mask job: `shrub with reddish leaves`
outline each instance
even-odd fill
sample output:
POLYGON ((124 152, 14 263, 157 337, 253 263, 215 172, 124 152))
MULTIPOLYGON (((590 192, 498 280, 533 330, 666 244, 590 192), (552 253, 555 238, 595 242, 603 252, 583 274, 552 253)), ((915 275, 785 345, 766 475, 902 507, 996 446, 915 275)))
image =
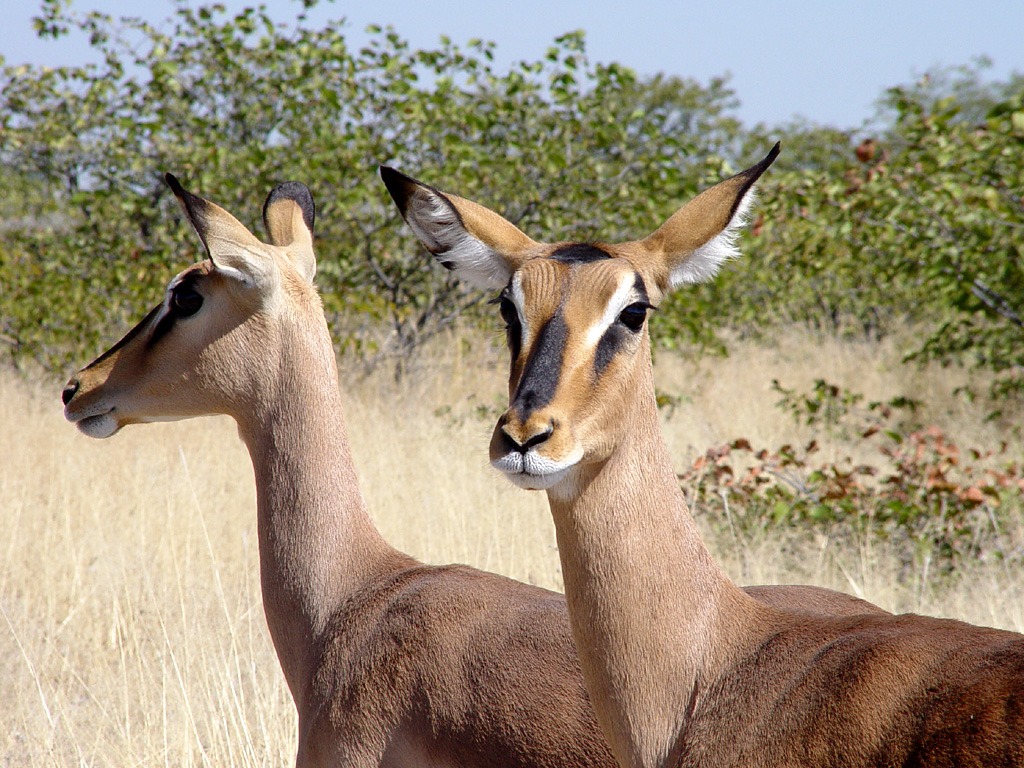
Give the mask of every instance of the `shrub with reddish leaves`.
POLYGON ((848 457, 832 460, 821 459, 817 440, 798 447, 756 448, 742 438, 708 450, 678 477, 694 511, 746 535, 785 525, 823 532, 834 538, 851 539, 869 535, 889 540, 902 552, 907 574, 923 566, 947 574, 967 558, 1024 560, 1024 543, 1019 538, 1020 525, 1006 525, 1011 516, 1021 515, 1024 492, 1024 462, 1008 455, 1007 444, 989 450, 964 449, 938 427, 913 425, 912 417, 917 404, 907 399, 862 405, 863 397, 818 380, 811 395, 799 395, 774 383, 782 398, 778 404, 800 420, 846 438, 856 436, 872 458, 857 463, 848 457))

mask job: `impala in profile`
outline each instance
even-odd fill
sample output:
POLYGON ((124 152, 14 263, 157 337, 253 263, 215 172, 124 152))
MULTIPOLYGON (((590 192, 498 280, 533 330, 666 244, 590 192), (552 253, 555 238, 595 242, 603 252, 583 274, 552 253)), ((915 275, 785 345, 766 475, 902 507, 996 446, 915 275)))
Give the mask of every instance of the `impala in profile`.
POLYGON ((117 344, 70 380, 63 393, 66 417, 91 437, 109 437, 126 425, 222 413, 235 418, 255 470, 262 595, 268 626, 299 715, 297 766, 405 766, 534 767, 615 765, 587 699, 561 595, 463 566, 427 566, 394 549, 378 534, 365 507, 346 437, 336 359, 318 293, 314 287, 313 200, 305 186, 290 182, 272 190, 263 209, 270 243, 261 242, 224 209, 188 192, 170 175, 166 179, 205 246, 208 257, 172 278, 161 303, 117 344))
POLYGON ((546 490, 555 524, 571 623, 591 701, 621 767, 730 766, 1024 766, 1024 636, 949 620, 875 613, 843 617, 812 615, 757 601, 735 585, 712 559, 686 506, 660 427, 653 383, 647 317, 675 287, 708 279, 735 252, 734 239, 750 205, 754 184, 777 156, 777 145, 763 161, 701 193, 645 238, 626 243, 537 242, 491 210, 384 168, 381 175, 405 220, 430 252, 446 267, 470 283, 496 291, 510 347, 509 406, 496 425, 490 444, 491 463, 519 487, 546 490))

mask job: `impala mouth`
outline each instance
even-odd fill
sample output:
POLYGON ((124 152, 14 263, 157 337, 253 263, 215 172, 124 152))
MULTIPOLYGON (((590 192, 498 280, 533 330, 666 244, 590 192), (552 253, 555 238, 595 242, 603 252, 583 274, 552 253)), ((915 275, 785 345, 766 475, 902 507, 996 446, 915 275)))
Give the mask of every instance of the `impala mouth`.
POLYGON ((101 439, 109 437, 116 433, 121 427, 114 415, 115 409, 111 408, 102 413, 85 415, 69 413, 68 408, 65 408, 65 418, 75 424, 79 431, 92 438, 101 439))
POLYGON ((491 461, 492 466, 503 473, 514 484, 527 490, 547 490, 560 483, 579 461, 580 457, 574 452, 565 460, 557 461, 544 457, 531 450, 524 453, 513 450, 491 461))

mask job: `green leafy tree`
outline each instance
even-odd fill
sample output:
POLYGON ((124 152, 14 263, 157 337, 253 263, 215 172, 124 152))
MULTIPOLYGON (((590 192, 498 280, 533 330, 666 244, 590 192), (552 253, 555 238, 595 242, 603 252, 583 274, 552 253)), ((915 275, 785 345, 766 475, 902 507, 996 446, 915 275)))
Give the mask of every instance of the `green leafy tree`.
POLYGON ((717 280, 665 303, 655 317, 655 339, 667 345, 723 348, 721 328, 754 334, 793 321, 839 332, 879 335, 908 320, 927 329, 914 357, 947 361, 967 360, 995 372, 1000 392, 1022 388, 1022 205, 1024 120, 1019 77, 1002 84, 985 83, 969 68, 888 93, 888 123, 862 142, 855 133, 799 123, 747 132, 732 115, 736 101, 724 78, 705 85, 674 77, 639 78, 624 66, 590 62, 581 32, 561 36, 541 59, 495 70, 492 45, 481 41, 414 50, 392 29, 372 28, 366 45, 350 48, 341 21, 311 29, 301 12, 295 24, 279 25, 261 5, 232 15, 216 4, 193 8, 181 1, 165 24, 71 12, 65 0, 44 0, 37 26, 41 35, 85 34, 98 55, 96 64, 61 68, 4 66, 0 72, 0 157, 6 190, 0 239, 0 340, 15 362, 31 359, 60 368, 99 349, 153 301, 172 270, 199 253, 160 177, 169 170, 257 227, 258 203, 273 184, 294 178, 309 183, 318 201, 319 284, 338 339, 368 364, 397 359, 400 373, 416 348, 461 317, 475 318, 481 297, 446 278, 408 233, 375 176, 383 162, 496 209, 538 239, 630 239, 647 234, 699 189, 759 157, 777 137, 783 139, 784 155, 765 183, 743 256, 717 280))
MULTIPOLYGON (((961 108, 955 98, 938 102, 930 111, 904 90, 894 88, 890 97, 899 114, 895 133, 904 144, 895 156, 900 161, 862 190, 866 194, 879 195, 871 222, 883 221, 904 241, 911 241, 915 247, 901 259, 900 279, 921 286, 922 302, 937 319, 923 344, 912 356, 945 362, 966 361, 996 372, 995 392, 1024 391, 1024 228, 1024 86, 1017 95, 992 107, 983 123, 960 121, 961 108)), ((877 235, 866 244, 876 250, 886 244, 877 235)))
POLYGON ((884 136, 851 146, 845 167, 784 169, 767 180, 744 259, 725 275, 718 288, 722 306, 728 307, 735 325, 755 332, 769 326, 764 307, 771 307, 775 322, 796 322, 839 332, 879 335, 909 321, 924 329, 921 341, 908 357, 975 364, 995 374, 994 395, 1024 390, 1024 210, 1024 91, 991 106, 983 122, 965 121, 956 95, 933 101, 910 89, 891 89, 889 98, 898 118, 884 136))
POLYGON ((481 299, 446 278, 406 231, 375 175, 377 165, 385 161, 437 185, 494 206, 539 238, 632 237, 645 232, 694 190, 704 168, 692 159, 722 152, 733 142, 738 125, 727 114, 734 99, 722 80, 705 88, 691 81, 659 78, 644 82, 622 66, 589 63, 581 32, 557 38, 543 59, 495 72, 492 45, 475 40, 462 49, 443 38, 435 49, 414 50, 392 29, 372 28, 370 41, 356 51, 348 47, 340 21, 318 29, 273 23, 262 5, 228 16, 222 7, 177 5, 172 19, 158 27, 139 19, 71 13, 61 0, 46 0, 38 25, 42 35, 87 34, 101 62, 84 67, 4 69, 0 76, 0 107, 4 139, 0 151, 8 173, 32 183, 44 214, 3 231, 5 335, 16 360, 32 357, 58 367, 108 343, 112 318, 124 325, 142 311, 184 256, 199 255, 188 229, 176 222, 176 206, 159 179, 168 170, 256 226, 259 200, 272 185, 290 177, 310 184, 318 203, 319 282, 338 337, 368 362, 395 357, 400 361, 481 299))

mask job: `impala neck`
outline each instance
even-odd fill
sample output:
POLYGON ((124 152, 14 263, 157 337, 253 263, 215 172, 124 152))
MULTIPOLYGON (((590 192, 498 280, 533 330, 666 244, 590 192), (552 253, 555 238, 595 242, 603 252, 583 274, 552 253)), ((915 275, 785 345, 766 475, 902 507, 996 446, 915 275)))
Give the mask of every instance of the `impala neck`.
POLYGON ((582 467, 576 481, 549 490, 571 622, 588 689, 600 721, 621 766, 651 766, 665 763, 664 745, 674 743, 696 701, 702 680, 715 676, 735 650, 722 645, 726 625, 749 605, 746 596, 715 564, 700 536, 680 490, 660 428, 649 366, 634 390, 644 395, 629 399, 628 433, 605 463, 582 467))
POLYGON ((280 341, 280 358, 268 361, 266 390, 253 409, 235 416, 254 465, 257 499, 262 594, 268 625, 287 681, 297 703, 303 699, 324 628, 345 598, 402 558, 379 534, 369 516, 359 486, 346 435, 334 353, 325 326, 320 344, 310 345, 308 328, 280 341))

